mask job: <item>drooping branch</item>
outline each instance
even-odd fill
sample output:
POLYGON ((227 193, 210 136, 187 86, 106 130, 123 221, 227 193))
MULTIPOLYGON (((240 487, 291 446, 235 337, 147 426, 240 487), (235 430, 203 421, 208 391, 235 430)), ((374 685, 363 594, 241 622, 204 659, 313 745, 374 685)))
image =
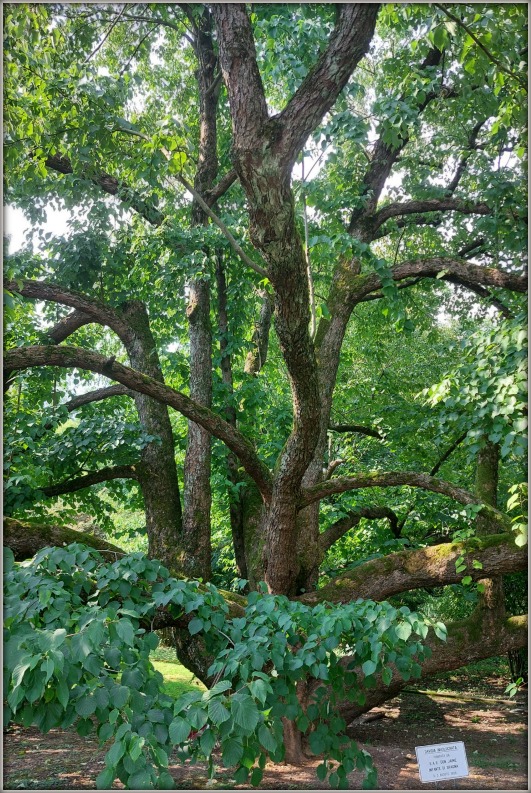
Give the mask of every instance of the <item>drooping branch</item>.
MULTIPOLYGON (((467 664, 487 658, 502 655, 512 650, 527 646, 528 626, 527 615, 513 616, 494 628, 490 622, 473 615, 467 619, 447 625, 448 636, 446 642, 441 641, 430 633, 423 644, 431 649, 431 657, 422 662, 422 679, 434 674, 455 669, 467 664)), ((395 669, 391 684, 385 684, 379 675, 375 675, 375 687, 366 691, 366 700, 362 706, 351 702, 343 702, 339 708, 340 715, 349 723, 355 718, 399 694, 407 683, 395 669)), ((345 656, 340 663, 347 665, 355 660, 350 656, 345 656)))
MULTIPOLYGON (((496 297, 486 288, 478 284, 474 285, 469 282, 465 285, 467 289, 487 301, 493 307, 503 316, 510 320, 513 316, 512 312, 496 297)), ((462 285, 459 279, 448 276, 444 279, 450 283, 454 283, 458 285, 462 285)))
POLYGON ((54 497, 74 492, 108 481, 119 479, 138 479, 138 473, 134 465, 124 465, 122 466, 107 467, 73 479, 68 479, 54 485, 42 488, 42 492, 48 497, 54 497))
POLYGON ((399 593, 421 588, 431 588, 460 582, 464 574, 471 576, 476 581, 490 575, 500 575, 527 569, 527 548, 516 545, 514 533, 503 533, 481 538, 474 538, 464 542, 446 543, 411 551, 404 551, 368 561, 345 573, 318 590, 301 595, 298 599, 310 605, 325 601, 332 602, 347 602, 360 598, 382 601, 399 593), (466 573, 456 571, 456 559, 465 557, 466 573), (473 560, 481 563, 481 570, 471 565, 473 560))
POLYGON ((188 418, 204 427, 210 433, 224 442, 239 458, 248 474, 256 483, 264 499, 268 501, 271 491, 271 475, 266 465, 260 460, 251 442, 240 432, 210 410, 198 404, 185 395, 154 379, 94 352, 71 346, 47 347, 34 346, 17 348, 7 352, 4 357, 5 369, 20 370, 36 366, 57 366, 65 368, 73 368, 77 367, 98 373, 115 380, 130 389, 146 395, 173 408, 188 418))
POLYGON ((94 321, 93 317, 77 309, 57 322, 47 333, 47 336, 57 344, 62 342, 80 328, 94 321))
POLYGON ((398 537, 400 533, 398 526, 398 518, 395 512, 389 508, 385 507, 362 507, 349 511, 347 515, 334 523, 322 534, 318 537, 323 551, 328 550, 335 542, 346 534, 351 529, 358 525, 362 519, 388 519, 394 537, 398 537))
POLYGON ((126 347, 133 341, 134 333, 129 324, 113 309, 100 302, 81 293, 66 289, 61 286, 43 281, 23 280, 3 282, 5 287, 8 291, 19 294, 25 297, 54 302, 74 308, 76 312, 67 317, 64 323, 56 325, 54 341, 61 341, 69 335, 76 329, 89 322, 95 322, 106 326, 115 332, 126 347))
POLYGON ((464 30, 485 54, 489 60, 493 63, 503 72, 514 79, 527 91, 527 81, 517 74, 513 72, 498 59, 475 34, 466 23, 443 6, 434 2, 435 7, 437 8, 464 30))
POLYGON ((361 425, 353 424, 329 424, 329 430, 341 433, 345 433, 352 432, 362 434, 380 439, 383 438, 382 434, 377 430, 373 428, 361 425))
MULTIPOLYGON (((477 286, 502 288, 521 293, 526 293, 528 287, 526 275, 521 275, 490 267, 481 266, 462 259, 441 256, 430 258, 404 261, 391 268, 391 274, 394 280, 398 282, 406 279, 417 278, 439 278, 459 284, 472 290, 477 286)), ((351 276, 348 291, 350 304, 353 308, 358 302, 363 302, 367 296, 381 288, 381 278, 375 273, 351 276)))

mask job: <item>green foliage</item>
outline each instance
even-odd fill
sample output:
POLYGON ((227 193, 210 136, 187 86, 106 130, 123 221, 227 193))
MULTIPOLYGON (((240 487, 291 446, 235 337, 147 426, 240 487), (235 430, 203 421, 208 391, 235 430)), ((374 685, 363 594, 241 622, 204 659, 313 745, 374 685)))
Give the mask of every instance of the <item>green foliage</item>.
POLYGON ((468 429, 470 455, 477 453, 486 438, 493 443, 499 444, 502 459, 510 455, 523 456, 527 447, 526 440, 527 420, 526 416, 527 374, 527 336, 522 316, 478 332, 465 339, 460 346, 460 361, 457 367, 438 384, 424 391, 423 396, 432 407, 440 406, 437 417, 439 425, 450 425, 458 431, 468 429))
MULTIPOLYGON (((77 545, 43 550, 31 561, 16 565, 9 550, 5 559, 5 667, 8 718, 43 730, 74 725, 82 736, 96 728, 100 741, 115 740, 106 755, 106 767, 96 782, 101 789, 109 786, 116 776, 129 788, 171 786, 167 772, 168 758, 175 747, 181 760, 207 756, 212 767, 212 749, 219 743, 224 767, 235 767, 235 776, 259 785, 262 758, 283 759, 282 716, 296 721, 302 731, 310 729, 309 740, 314 752, 339 763, 329 781, 344 788, 348 771, 357 766, 372 774, 371 760, 345 736, 346 723, 337 716, 336 704, 345 697, 363 703, 364 689, 372 687, 379 672, 390 682, 393 663, 404 680, 420 675, 420 663, 428 651, 421 645, 431 623, 406 608, 396 609, 387 604, 364 601, 338 606, 321 604, 312 609, 283 597, 251 592, 243 616, 230 619, 226 602, 211 584, 201 588, 196 582, 175 580, 161 564, 137 553, 106 563, 99 552, 77 545), (216 656, 209 672, 216 681, 209 691, 190 690, 175 699, 165 692, 163 678, 149 658, 160 640, 150 629, 160 607, 175 619, 186 620, 190 634, 201 634, 207 650, 216 656), (297 698, 296 684, 303 679, 319 683, 306 713, 297 698), (340 663, 344 653, 353 658, 347 665, 340 663)), ((445 639, 444 625, 433 625, 437 637, 445 639)))

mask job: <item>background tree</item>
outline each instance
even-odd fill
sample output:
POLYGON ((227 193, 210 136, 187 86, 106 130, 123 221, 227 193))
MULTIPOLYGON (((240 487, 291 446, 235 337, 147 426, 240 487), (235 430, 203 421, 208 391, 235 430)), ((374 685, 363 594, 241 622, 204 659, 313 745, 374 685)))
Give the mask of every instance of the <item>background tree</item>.
MULTIPOLYGON (((249 591, 265 580, 268 592, 317 609, 320 603, 395 597, 425 587, 460 586, 471 608, 430 660, 416 647, 415 674, 427 674, 525 644, 524 622, 503 615, 501 588, 489 579, 523 567, 522 523, 497 510, 524 480, 522 432, 525 428, 523 296, 527 290, 523 181, 525 85, 523 11, 521 6, 429 7, 367 4, 266 6, 155 4, 118 6, 12 6, 5 20, 7 201, 23 209, 34 225, 27 248, 7 258, 7 322, 8 507, 13 516, 40 521, 52 514, 50 497, 84 510, 109 527, 124 504, 143 504, 149 555, 177 576, 197 576, 230 587, 232 577, 244 577, 249 591), (45 234, 39 224, 53 205, 72 209, 66 235, 45 234), (488 494, 479 472, 494 446, 501 457, 488 494)), ((346 665, 370 663, 360 674, 377 687, 339 708, 346 719, 397 693, 405 677, 389 679, 384 658, 364 659, 338 627, 346 665)), ((185 663, 212 686, 217 672, 203 622, 190 642, 190 622, 170 618, 178 651, 185 663)), ((310 664, 292 716, 308 709, 327 678, 310 664)), ((305 720, 283 724, 288 757, 300 761, 305 720)))

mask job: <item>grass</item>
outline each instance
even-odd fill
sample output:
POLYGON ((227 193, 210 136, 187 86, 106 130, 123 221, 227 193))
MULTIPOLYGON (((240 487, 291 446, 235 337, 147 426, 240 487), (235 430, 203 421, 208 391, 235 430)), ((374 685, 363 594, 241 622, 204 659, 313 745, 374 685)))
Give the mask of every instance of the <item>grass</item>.
POLYGON ((204 690, 204 685, 187 669, 176 661, 160 661, 152 658, 152 662, 154 666, 164 677, 164 691, 169 695, 176 698, 188 691, 197 689, 204 690))

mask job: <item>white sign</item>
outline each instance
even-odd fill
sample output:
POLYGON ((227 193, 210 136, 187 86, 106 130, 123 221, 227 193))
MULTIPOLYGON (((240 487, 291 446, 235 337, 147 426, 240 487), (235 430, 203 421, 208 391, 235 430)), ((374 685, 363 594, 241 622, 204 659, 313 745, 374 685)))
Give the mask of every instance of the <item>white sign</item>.
POLYGON ((465 747, 463 742, 453 742, 453 743, 422 746, 415 748, 419 770, 420 782, 425 783, 448 779, 462 778, 469 775, 465 747))

